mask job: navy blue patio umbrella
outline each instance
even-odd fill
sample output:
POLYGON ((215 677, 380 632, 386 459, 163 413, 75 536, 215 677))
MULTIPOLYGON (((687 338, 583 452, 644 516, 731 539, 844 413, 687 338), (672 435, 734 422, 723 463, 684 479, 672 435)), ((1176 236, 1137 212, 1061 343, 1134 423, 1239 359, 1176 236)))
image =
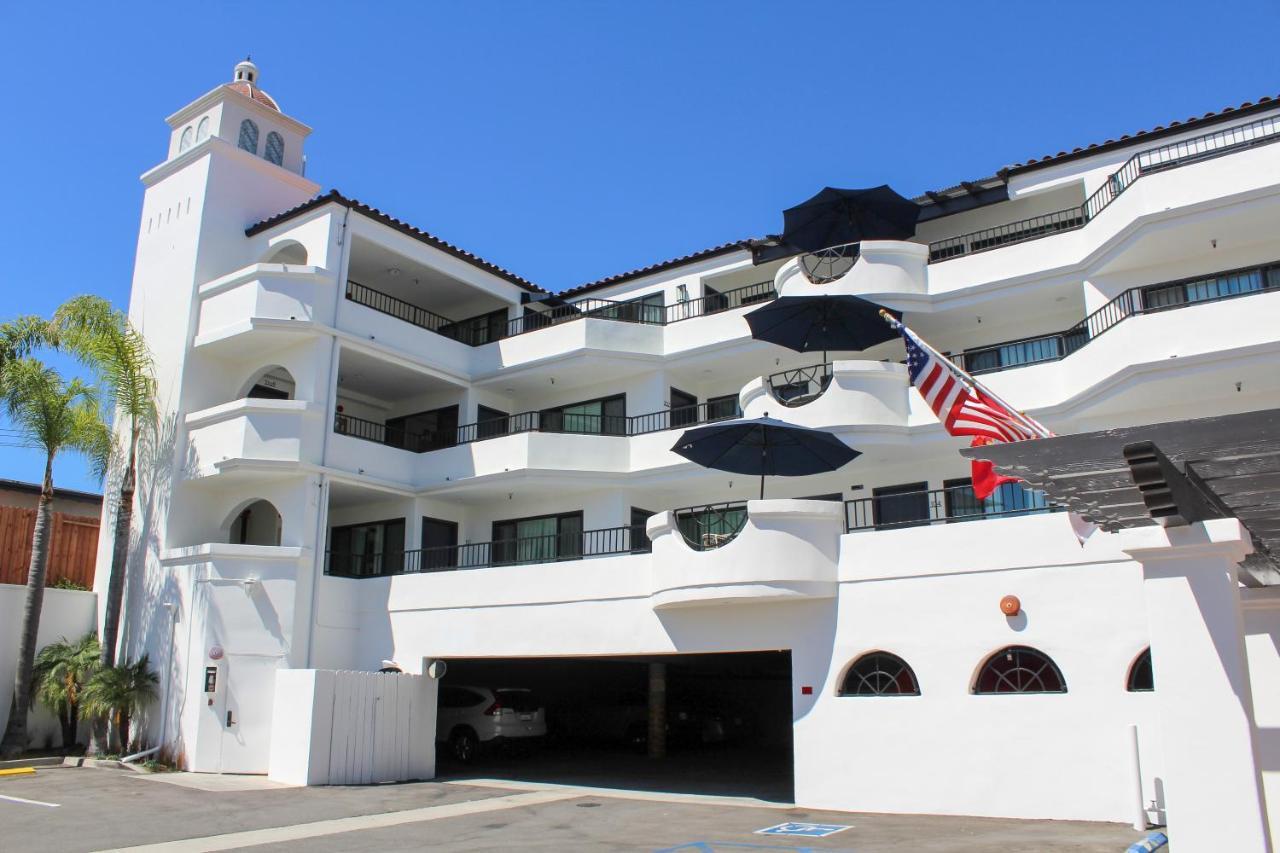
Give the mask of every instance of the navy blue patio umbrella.
POLYGON ((800 352, 822 351, 825 364, 827 350, 859 351, 899 337, 899 332, 884 321, 880 313, 887 310, 896 320, 901 321, 901 312, 886 309, 874 302, 847 293, 826 295, 781 297, 748 313, 746 317, 754 339, 766 341, 800 352))
POLYGON ((784 211, 784 228, 781 241, 804 252, 814 252, 864 240, 905 240, 913 236, 921 209, 916 203, 902 196, 886 184, 877 187, 862 189, 843 189, 827 187, 809 199, 784 211))
POLYGON ((760 498, 764 498, 764 477, 769 476, 800 476, 835 471, 862 454, 829 432, 793 425, 769 417, 721 422, 684 431, 671 450, 685 458, 707 468, 761 477, 760 498))

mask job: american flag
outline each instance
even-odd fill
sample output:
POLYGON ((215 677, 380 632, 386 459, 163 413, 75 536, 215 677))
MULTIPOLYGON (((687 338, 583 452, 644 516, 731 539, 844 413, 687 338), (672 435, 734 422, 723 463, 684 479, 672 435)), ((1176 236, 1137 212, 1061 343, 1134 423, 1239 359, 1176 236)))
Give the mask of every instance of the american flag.
POLYGON ((1019 441, 1052 435, 1049 431, 1032 419, 1014 412, 952 363, 921 342, 906 326, 898 325, 899 330, 906 344, 908 373, 912 382, 951 435, 970 436, 1001 442, 1019 441))

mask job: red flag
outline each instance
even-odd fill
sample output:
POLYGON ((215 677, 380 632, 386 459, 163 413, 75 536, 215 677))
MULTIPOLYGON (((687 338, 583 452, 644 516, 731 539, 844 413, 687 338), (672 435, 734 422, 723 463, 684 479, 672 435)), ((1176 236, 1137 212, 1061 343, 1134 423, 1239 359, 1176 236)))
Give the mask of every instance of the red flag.
MULTIPOLYGON (((984 500, 996 491, 1002 483, 1019 482, 1018 478, 996 474, 992 463, 984 460, 973 460, 971 464, 971 478, 973 491, 978 500, 984 500)), ((971 448, 995 443, 992 439, 982 436, 975 436, 971 443, 971 448)))

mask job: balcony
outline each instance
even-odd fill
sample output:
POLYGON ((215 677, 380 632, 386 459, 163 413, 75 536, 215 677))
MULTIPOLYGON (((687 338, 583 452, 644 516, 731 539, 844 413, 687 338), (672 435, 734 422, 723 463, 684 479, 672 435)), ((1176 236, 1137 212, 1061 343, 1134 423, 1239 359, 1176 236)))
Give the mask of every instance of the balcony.
POLYGON ((769 414, 778 417, 778 405, 788 409, 783 419, 798 425, 819 428, 855 426, 905 427, 909 412, 909 385, 904 364, 865 360, 849 360, 806 366, 758 378, 747 384, 740 395, 744 416, 754 418, 769 414))
POLYGON ((326 552, 325 573, 331 576, 349 578, 368 578, 477 569, 501 566, 514 566, 572 561, 608 556, 649 553, 650 545, 643 526, 633 525, 602 529, 410 550, 370 554, 326 552))
POLYGON ((1023 366, 1061 360, 1130 317, 1172 310, 1273 291, 1280 290, 1280 262, 1267 265, 1224 272, 1208 276, 1131 288, 1125 291, 1069 329, 1059 332, 968 349, 950 357, 957 365, 975 375, 997 372, 1023 366))
POLYGON ((845 501, 845 532, 892 529, 1060 511, 1062 507, 1049 505, 1043 493, 1027 489, 1020 483, 1004 483, 985 500, 978 500, 971 485, 967 482, 937 490, 907 492, 896 492, 845 501))
POLYGON ((929 243, 929 262, 936 263, 1085 227, 1127 189, 1144 176, 1280 140, 1280 117, 1267 117, 1253 122, 1138 152, 1113 173, 1082 205, 929 243))
POLYGON ((752 500, 743 505, 663 512, 650 518, 646 528, 654 550, 650 564, 650 600, 655 609, 776 601, 826 599, 835 597, 841 508, 838 503, 804 500, 752 500))
POLYGON ((197 474, 212 472, 220 462, 230 459, 294 463, 319 461, 307 456, 306 449, 320 447, 321 410, 319 405, 297 400, 249 398, 234 401, 189 414, 184 418, 188 431, 189 470, 197 474))
POLYGON ((635 324, 662 326, 698 317, 713 315, 771 300, 776 297, 773 281, 764 281, 721 292, 710 292, 699 298, 670 305, 656 305, 638 300, 624 301, 601 299, 560 300, 553 297, 524 306, 524 315, 511 319, 500 319, 487 315, 458 321, 355 281, 348 281, 346 291, 347 300, 472 347, 478 346, 587 318, 635 324))

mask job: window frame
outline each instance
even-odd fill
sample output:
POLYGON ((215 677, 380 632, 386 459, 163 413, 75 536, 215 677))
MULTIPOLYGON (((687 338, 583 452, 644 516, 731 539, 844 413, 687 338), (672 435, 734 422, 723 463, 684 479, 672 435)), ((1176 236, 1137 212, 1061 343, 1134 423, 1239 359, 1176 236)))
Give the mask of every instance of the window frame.
POLYGON ((268 132, 263 152, 263 158, 276 165, 283 166, 285 151, 285 143, 282 135, 276 131, 273 130, 268 132), (276 144, 276 152, 278 155, 278 159, 273 157, 273 140, 276 144))
POLYGON ((1154 673, 1150 647, 1149 645, 1131 661, 1126 678, 1126 692, 1135 693, 1145 693, 1154 692, 1154 673), (1145 669, 1146 680, 1149 686, 1135 686, 1138 677, 1143 674, 1141 669, 1145 669))
POLYGON ((349 566, 368 556, 372 556, 375 570, 359 572, 348 571, 341 576, 348 577, 380 577, 403 572, 408 530, 406 517, 398 517, 330 526, 328 541, 329 563, 332 568, 336 558, 345 559, 349 566), (353 551, 339 555, 334 546, 339 533, 350 532, 355 528, 381 527, 382 551, 373 555, 357 554, 353 551), (392 538, 388 536, 388 528, 392 528, 399 524, 400 533, 398 547, 392 544, 392 538))
MULTIPOLYGON (((858 655, 846 668, 840 680, 836 695, 843 698, 890 697, 909 697, 922 695, 919 680, 911 666, 900 656, 882 649, 878 649, 858 655), (849 683, 859 665, 865 662, 875 662, 875 659, 886 659, 900 666, 899 672, 891 678, 890 683, 896 686, 903 675, 908 677, 912 690, 895 690, 891 692, 883 690, 875 690, 871 692, 848 691, 849 683)), ((868 677, 875 674, 888 674, 884 670, 878 669, 866 675, 859 675, 860 681, 859 687, 870 683, 868 677)))
POLYGON ((584 530, 584 510, 562 512, 507 519, 494 520, 491 524, 490 564, 498 566, 582 559, 582 534, 584 530), (548 521, 553 519, 556 524, 555 534, 548 534, 555 552, 548 555, 537 554, 533 559, 522 559, 517 543, 543 537, 518 537, 520 523, 548 521), (564 522, 568 520, 575 520, 577 525, 577 531, 564 531, 564 522), (500 536, 500 527, 509 527, 514 535, 510 537, 500 536), (572 536, 578 537, 576 543, 566 540, 572 536), (515 553, 505 554, 508 548, 515 549, 515 553), (565 551, 565 544, 577 545, 565 551))
MULTIPOLYGON (((972 682, 970 691, 972 695, 1002 696, 1007 695, 1059 695, 1068 693, 1068 685, 1061 669, 1047 653, 1030 646, 1014 644, 997 649, 986 657, 979 666, 972 682), (1043 682, 1042 673, 1047 669, 1057 679, 1060 689, 1014 689, 1010 690, 990 689, 981 689, 984 678, 990 668, 1004 655, 1013 653, 1021 655, 1028 654, 1038 656, 1044 663, 1033 673, 1033 677, 1043 682)), ((1020 659, 1014 661, 1010 671, 1023 670, 1030 671, 1020 659)), ((995 684, 1010 683, 1004 674, 998 674, 995 684)))
POLYGON ((250 153, 256 156, 258 153, 258 144, 260 137, 260 130, 256 122, 249 118, 244 118, 240 124, 237 142, 237 147, 250 153), (249 147, 245 142, 251 138, 252 147, 249 147))

